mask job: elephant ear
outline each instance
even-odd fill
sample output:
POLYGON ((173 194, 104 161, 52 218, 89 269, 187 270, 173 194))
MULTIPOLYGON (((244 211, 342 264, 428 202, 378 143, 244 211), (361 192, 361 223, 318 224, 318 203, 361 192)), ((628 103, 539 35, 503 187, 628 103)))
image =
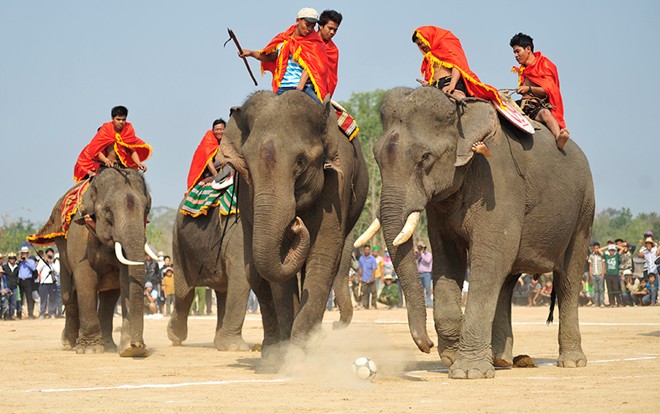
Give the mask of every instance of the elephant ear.
POLYGON ((331 95, 327 95, 323 102, 324 108, 323 113, 324 127, 321 137, 324 148, 326 168, 331 168, 341 173, 338 150, 337 131, 338 126, 337 123, 336 113, 331 101, 331 95))
POLYGON ((225 130, 220 146, 219 150, 216 156, 216 161, 231 164, 235 169, 249 185, 250 182, 250 174, 246 163, 241 153, 242 147, 244 141, 243 137, 248 135, 249 131, 243 115, 241 107, 232 107, 230 111, 230 118, 225 130))
POLYGON ((490 137, 496 133, 498 124, 497 115, 491 104, 482 102, 474 102, 459 103, 457 112, 458 118, 458 128, 459 136, 457 144, 456 159, 454 166, 458 167, 466 165, 472 158, 474 154, 472 147, 476 142, 485 141, 490 137))

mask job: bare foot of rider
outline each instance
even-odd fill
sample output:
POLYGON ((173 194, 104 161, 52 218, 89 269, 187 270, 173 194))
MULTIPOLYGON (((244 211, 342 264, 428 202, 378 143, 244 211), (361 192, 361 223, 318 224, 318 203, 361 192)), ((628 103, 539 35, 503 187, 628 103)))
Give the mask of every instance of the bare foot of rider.
POLYGON ((490 157, 492 153, 491 152, 485 143, 481 141, 474 143, 471 148, 473 152, 481 154, 488 158, 490 157))
POLYGON ((564 128, 565 129, 561 129, 559 134, 557 138, 556 139, 557 149, 562 150, 570 137, 570 134, 568 130, 564 128))

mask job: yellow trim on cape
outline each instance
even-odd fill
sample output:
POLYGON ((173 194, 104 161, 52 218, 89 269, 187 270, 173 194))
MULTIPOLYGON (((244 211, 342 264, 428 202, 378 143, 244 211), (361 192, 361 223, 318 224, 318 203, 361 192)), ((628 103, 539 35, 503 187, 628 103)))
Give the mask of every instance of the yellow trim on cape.
POLYGON ((209 158, 206 162, 204 167, 196 178, 195 180, 195 184, 194 184, 189 188, 187 190, 189 193, 199 181, 201 177, 206 169, 206 167, 210 161, 214 159, 219 149, 219 145, 218 147, 209 158))
POLYGON ((120 133, 116 133, 115 137, 116 141, 113 147, 118 158, 124 167, 127 167, 127 163, 125 159, 123 159, 118 149, 118 144, 130 150, 133 150, 139 148, 145 148, 149 149, 149 156, 143 160, 141 158, 140 162, 146 161, 150 156, 154 149, 148 144, 141 144, 133 145, 125 143, 121 138, 120 133))
POLYGON ((44 235, 37 236, 33 235, 27 236, 26 240, 32 244, 41 245, 46 245, 53 244, 55 238, 62 237, 66 237, 66 232, 55 232, 44 235))

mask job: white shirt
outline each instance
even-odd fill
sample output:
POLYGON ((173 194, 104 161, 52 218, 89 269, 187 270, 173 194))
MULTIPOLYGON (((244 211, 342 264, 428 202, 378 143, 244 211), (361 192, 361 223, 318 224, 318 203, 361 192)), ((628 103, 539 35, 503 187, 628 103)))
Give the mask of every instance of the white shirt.
POLYGON ((51 272, 51 267, 55 274, 56 272, 59 276, 60 268, 59 260, 55 260, 54 262, 50 264, 50 269, 43 260, 40 260, 36 267, 37 271, 39 275, 39 280, 41 284, 51 284, 55 282, 53 279, 51 272))
POLYGON ((640 250, 644 255, 645 263, 644 267, 648 273, 653 273, 657 275, 657 266, 655 263, 656 258, 657 260, 658 248, 653 246, 649 251, 645 246, 640 250))

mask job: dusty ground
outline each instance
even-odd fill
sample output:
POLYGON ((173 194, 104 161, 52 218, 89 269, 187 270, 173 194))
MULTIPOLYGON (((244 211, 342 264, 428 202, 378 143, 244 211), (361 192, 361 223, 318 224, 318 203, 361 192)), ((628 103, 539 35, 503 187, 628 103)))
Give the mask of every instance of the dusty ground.
MULTIPOLYGON (((356 311, 352 326, 343 332, 332 332, 330 322, 338 318, 338 312, 327 312, 323 332, 312 345, 313 355, 293 357, 283 372, 263 362, 257 352, 218 352, 212 346, 215 317, 200 317, 191 319, 189 337, 182 347, 172 347, 166 336, 167 318, 145 320, 145 339, 153 354, 145 359, 124 359, 115 354, 78 355, 63 351, 59 343, 63 320, 32 320, 16 322, 0 322, 0 348, 2 352, 1 412, 181 412, 205 408, 215 412, 318 413, 368 413, 499 412, 635 412, 653 410, 655 390, 660 384, 660 307, 599 309, 582 308, 580 314, 584 350, 590 360, 587 368, 561 369, 553 365, 558 351, 556 324, 548 328, 543 322, 547 315, 547 309, 514 307, 515 354, 529 354, 535 358, 538 368, 498 370, 495 380, 449 380, 435 350, 429 356, 416 351, 407 328, 405 310, 356 311), (350 370, 350 361, 361 355, 369 356, 379 364, 379 373, 372 383, 358 381, 350 370)), ((243 335, 248 342, 260 342, 262 338, 259 317, 248 314, 243 335)))

